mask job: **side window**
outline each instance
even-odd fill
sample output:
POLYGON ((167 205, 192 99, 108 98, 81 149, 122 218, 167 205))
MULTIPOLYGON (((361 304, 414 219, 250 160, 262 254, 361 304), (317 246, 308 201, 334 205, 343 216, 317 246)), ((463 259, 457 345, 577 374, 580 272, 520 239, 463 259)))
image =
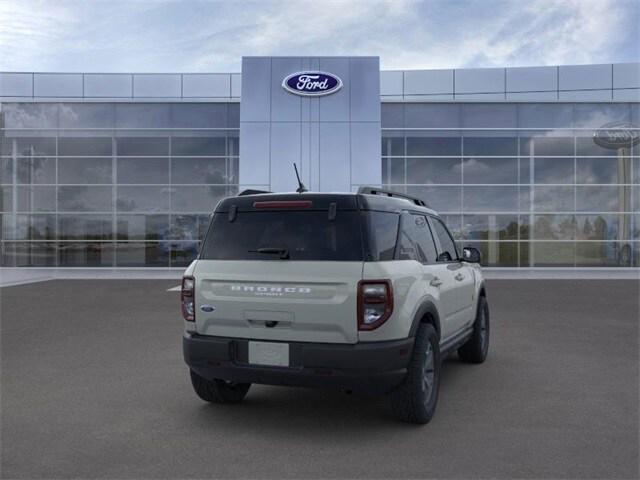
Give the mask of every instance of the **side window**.
POLYGON ((395 213, 371 211, 364 214, 368 216, 369 222, 369 246, 371 259, 374 261, 380 261, 393 260, 398 231, 398 226, 400 215, 395 213))
POLYGON ((424 263, 434 262, 436 259, 436 249, 425 217, 421 215, 405 214, 402 218, 402 225, 399 242, 398 259, 403 260, 412 259, 424 263))
POLYGON ((440 261, 450 261, 457 260, 458 256, 454 241, 442 222, 442 221, 436 218, 432 218, 432 223, 434 228, 434 232, 440 242, 441 250, 440 255, 445 257, 440 261))

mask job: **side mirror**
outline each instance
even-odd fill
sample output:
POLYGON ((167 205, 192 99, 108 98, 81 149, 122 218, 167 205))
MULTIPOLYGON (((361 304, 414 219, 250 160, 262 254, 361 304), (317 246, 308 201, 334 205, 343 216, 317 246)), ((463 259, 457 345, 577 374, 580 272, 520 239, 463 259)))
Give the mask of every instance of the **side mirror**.
POLYGON ((479 250, 475 248, 471 247, 463 247, 463 261, 470 263, 481 263, 481 255, 479 250))

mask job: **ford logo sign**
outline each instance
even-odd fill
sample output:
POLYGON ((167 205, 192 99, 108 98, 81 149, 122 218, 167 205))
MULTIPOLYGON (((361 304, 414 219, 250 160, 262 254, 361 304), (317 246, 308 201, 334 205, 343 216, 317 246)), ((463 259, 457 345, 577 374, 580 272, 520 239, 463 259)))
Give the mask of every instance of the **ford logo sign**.
POLYGON ((341 89, 342 85, 342 80, 338 77, 330 73, 318 71, 305 71, 291 74, 284 79, 282 85, 284 89, 293 94, 304 96, 321 96, 334 93, 341 89))
POLYGON ((640 128, 632 124, 625 122, 613 122, 604 125, 594 133, 593 138, 595 143, 602 147, 610 149, 615 149, 627 147, 638 144, 640 140, 640 128))

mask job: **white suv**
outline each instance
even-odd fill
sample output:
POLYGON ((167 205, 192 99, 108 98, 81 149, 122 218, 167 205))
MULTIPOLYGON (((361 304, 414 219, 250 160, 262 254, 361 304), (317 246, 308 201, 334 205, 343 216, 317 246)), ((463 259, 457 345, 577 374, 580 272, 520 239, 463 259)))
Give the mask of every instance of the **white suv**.
POLYGON ((437 403, 441 360, 456 349, 461 360, 481 364, 486 358, 489 341, 489 313, 478 250, 464 247, 461 258, 446 224, 422 200, 366 186, 355 194, 311 193, 276 194, 248 191, 221 201, 216 208, 198 258, 187 268, 182 283, 181 303, 185 329, 182 346, 195 391, 203 400, 220 403, 239 403, 247 393, 251 383, 276 385, 336 387, 342 390, 389 393, 395 414, 402 420, 425 424, 432 418, 437 403))

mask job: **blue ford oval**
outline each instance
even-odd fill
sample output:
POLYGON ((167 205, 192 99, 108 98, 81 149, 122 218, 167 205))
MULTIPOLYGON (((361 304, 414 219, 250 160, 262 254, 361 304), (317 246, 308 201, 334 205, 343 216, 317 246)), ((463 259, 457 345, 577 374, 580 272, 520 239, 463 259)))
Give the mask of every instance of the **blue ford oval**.
POLYGON ((340 78, 330 73, 318 71, 305 71, 291 74, 284 79, 282 84, 283 88, 293 94, 305 96, 319 96, 331 94, 339 90, 342 86, 342 82, 340 78))

